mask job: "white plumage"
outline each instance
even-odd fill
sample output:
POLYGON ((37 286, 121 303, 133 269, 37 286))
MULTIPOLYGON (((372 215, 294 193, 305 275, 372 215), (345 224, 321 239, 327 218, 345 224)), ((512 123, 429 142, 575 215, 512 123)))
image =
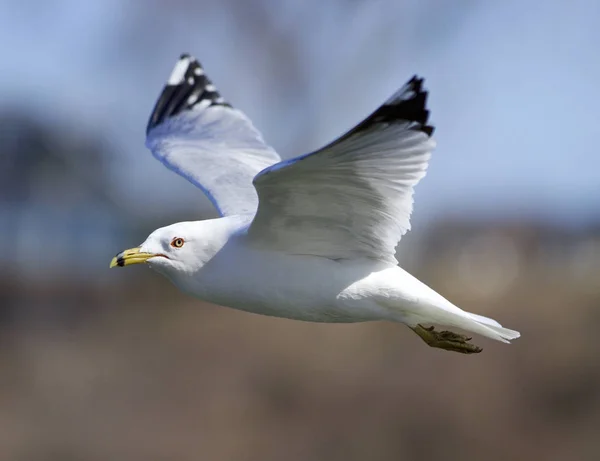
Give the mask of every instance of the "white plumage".
POLYGON ((205 191, 222 216, 237 214, 254 213, 258 203, 256 192, 252 184, 252 179, 258 172, 280 160, 275 151, 264 144, 259 133, 239 110, 224 106, 216 105, 209 108, 188 111, 169 118, 148 133, 146 144, 157 159, 205 191))
POLYGON ((258 211, 249 231, 252 238, 278 250, 326 257, 333 259, 349 259, 367 257, 395 263, 394 250, 399 240, 410 228, 410 217, 413 201, 413 188, 425 174, 431 151, 436 143, 424 132, 408 129, 408 123, 382 123, 373 125, 356 133, 351 132, 337 141, 312 154, 281 164, 277 164, 258 174, 254 180, 260 201, 258 211))
POLYGON ((156 158, 172 170, 181 175, 203 190, 222 216, 252 213, 256 211, 258 200, 252 181, 255 175, 265 168, 281 160, 277 153, 264 142, 260 133, 243 113, 226 103, 210 82, 195 59, 185 55, 178 61, 152 114, 148 126, 146 144, 156 158))
POLYGON ((434 145, 422 80, 415 77, 366 119, 337 140, 311 154, 282 162, 245 115, 225 102, 194 57, 183 55, 176 65, 149 119, 147 144, 157 159, 205 191, 221 215, 218 219, 174 224, 153 232, 140 247, 118 254, 110 266, 146 262, 169 278, 184 291, 208 301, 246 311, 301 320, 325 322, 347 322, 388 320, 406 323, 430 345, 464 353, 479 352, 463 335, 426 329, 423 323, 462 328, 503 342, 520 337, 518 332, 504 328, 493 319, 465 312, 396 265, 395 248, 400 239, 410 228, 414 186, 424 177, 434 145))

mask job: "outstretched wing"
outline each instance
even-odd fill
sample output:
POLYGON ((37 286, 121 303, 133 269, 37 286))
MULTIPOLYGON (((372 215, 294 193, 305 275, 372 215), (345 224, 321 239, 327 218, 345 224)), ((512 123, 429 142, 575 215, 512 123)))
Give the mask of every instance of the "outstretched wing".
POLYGON ((394 262, 395 248, 402 235, 409 230, 413 199, 413 188, 426 173, 431 150, 436 146, 431 137, 434 127, 427 125, 429 113, 426 108, 427 93, 423 88, 423 80, 414 76, 409 82, 365 120, 340 138, 316 152, 271 166, 256 176, 254 182, 259 198, 258 211, 248 231, 251 239, 257 244, 295 254, 317 255, 333 259, 349 259, 365 257, 394 262))
POLYGON ((264 142, 260 133, 243 113, 225 102, 196 59, 184 53, 176 64, 169 79, 158 100, 148 122, 146 145, 157 159, 204 191, 222 216, 255 212, 259 200, 251 181, 257 173, 280 160, 276 152, 264 142))

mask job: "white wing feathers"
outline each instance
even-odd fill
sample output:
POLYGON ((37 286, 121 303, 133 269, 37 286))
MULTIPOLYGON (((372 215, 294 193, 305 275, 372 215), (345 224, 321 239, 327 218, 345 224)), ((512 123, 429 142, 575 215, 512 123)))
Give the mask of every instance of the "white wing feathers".
POLYGON ((222 216, 256 213, 247 234, 258 245, 293 254, 317 255, 333 259, 349 259, 365 257, 394 262, 395 246, 410 227, 414 187, 425 174, 434 142, 431 138, 433 127, 427 125, 429 113, 426 108, 427 92, 422 88, 423 80, 415 77, 366 119, 340 138, 316 152, 283 162, 271 147, 265 144, 260 134, 245 115, 225 102, 204 72, 197 59, 182 54, 157 102, 148 123, 146 145, 161 162, 203 190, 222 216))
POLYGON ((408 83, 365 120, 334 142, 313 153, 274 165, 257 175, 254 182, 259 198, 258 211, 248 231, 249 235, 256 243, 288 253, 316 255, 334 259, 373 258, 395 263, 395 248, 402 235, 409 230, 413 199, 413 188, 426 173, 431 150, 436 146, 431 137, 434 128, 427 125, 426 94, 422 87, 423 80, 413 77, 408 83))
POLYGON ((237 214, 255 213, 258 201, 252 180, 256 173, 281 160, 275 151, 264 143, 261 135, 242 112, 231 107, 220 95, 195 58, 182 54, 157 102, 148 122, 146 145, 157 159, 204 191, 222 216, 237 214))

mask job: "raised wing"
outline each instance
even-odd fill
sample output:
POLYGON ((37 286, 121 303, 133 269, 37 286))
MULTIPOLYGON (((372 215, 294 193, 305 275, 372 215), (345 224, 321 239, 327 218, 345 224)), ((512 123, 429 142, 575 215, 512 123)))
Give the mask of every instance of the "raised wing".
POLYGON ((364 121, 335 141, 316 152, 271 166, 253 180, 259 196, 258 211, 248 231, 250 237, 255 243, 294 254, 316 255, 334 259, 351 259, 365 257, 394 262, 395 248, 402 235, 409 230, 413 199, 413 188, 426 173, 431 150, 436 146, 431 137, 434 127, 427 125, 429 113, 426 109, 427 92, 422 88, 423 80, 414 76, 410 81, 364 121))
POLYGON ((276 152, 264 142, 260 133, 243 113, 225 102, 196 59, 184 53, 180 58, 158 100, 148 122, 146 145, 157 159, 204 191, 222 216, 237 214, 255 213, 258 201, 252 180, 257 173, 280 160, 276 152))

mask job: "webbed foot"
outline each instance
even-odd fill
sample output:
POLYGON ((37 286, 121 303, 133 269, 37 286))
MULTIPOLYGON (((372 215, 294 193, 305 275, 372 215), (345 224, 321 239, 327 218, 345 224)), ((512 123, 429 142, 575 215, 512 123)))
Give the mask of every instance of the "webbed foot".
POLYGON ((419 324, 415 327, 410 328, 418 335, 431 347, 439 348, 465 354, 470 354, 482 352, 482 348, 468 342, 473 338, 448 331, 436 331, 433 326, 429 327, 424 327, 419 324))

